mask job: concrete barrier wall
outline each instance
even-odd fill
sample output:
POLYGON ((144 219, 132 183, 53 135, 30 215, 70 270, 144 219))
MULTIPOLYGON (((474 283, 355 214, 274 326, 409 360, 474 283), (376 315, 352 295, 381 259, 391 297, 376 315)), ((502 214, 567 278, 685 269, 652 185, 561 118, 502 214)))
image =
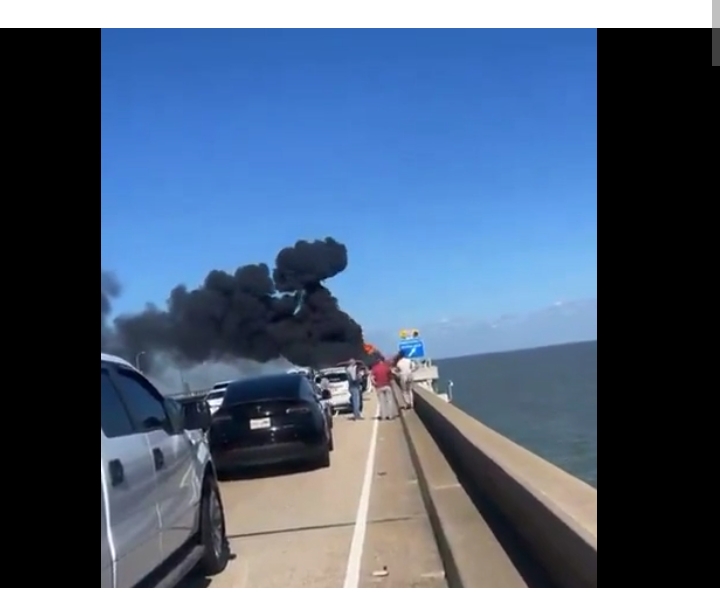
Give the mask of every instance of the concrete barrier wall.
POLYGON ((597 587, 597 490, 499 434, 456 407, 443 401, 429 390, 415 386, 415 409, 423 424, 456 470, 459 478, 495 507, 512 526, 533 557, 541 564, 553 582, 562 587, 597 587))

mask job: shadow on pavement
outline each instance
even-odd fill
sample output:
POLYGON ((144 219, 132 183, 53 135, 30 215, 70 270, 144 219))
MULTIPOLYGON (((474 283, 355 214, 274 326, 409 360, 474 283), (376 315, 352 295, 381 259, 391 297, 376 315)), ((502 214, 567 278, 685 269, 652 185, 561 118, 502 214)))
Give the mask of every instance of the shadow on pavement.
POLYGON ((313 463, 297 463, 295 464, 285 464, 247 468, 240 468, 233 470, 228 470, 218 474, 219 480, 225 482, 246 481, 306 473, 311 471, 316 470, 317 466, 313 463))
MULTIPOLYGON (((211 579, 196 572, 192 572, 187 576, 174 588, 208 588, 211 583, 211 579)), ((232 552, 229 558, 229 563, 238 556, 232 552)))

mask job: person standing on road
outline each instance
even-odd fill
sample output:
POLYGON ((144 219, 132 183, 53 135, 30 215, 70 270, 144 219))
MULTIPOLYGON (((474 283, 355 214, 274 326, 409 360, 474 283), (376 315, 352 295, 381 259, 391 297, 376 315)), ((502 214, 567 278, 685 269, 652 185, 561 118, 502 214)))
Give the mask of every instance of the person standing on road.
POLYGON ((390 364, 384 360, 378 360, 373 366, 371 370, 372 380, 378 397, 379 407, 379 420, 390 420, 396 417, 396 412, 394 398, 391 386, 392 372, 390 364))
POLYGON ((351 403, 353 411, 353 418, 356 420, 362 419, 361 405, 362 397, 360 394, 360 389, 358 375, 358 368, 356 363, 354 360, 350 360, 346 370, 351 398, 351 403))
POLYGON ((412 361, 402 352, 401 352, 395 366, 396 371, 399 378, 399 382, 402 393, 404 408, 411 409, 414 407, 414 400, 412 387, 413 375, 413 370, 412 361))
POLYGON ((364 400, 364 394, 366 390, 366 384, 367 371, 365 365, 362 363, 357 363, 357 370, 359 401, 359 409, 361 416, 363 412, 364 400))

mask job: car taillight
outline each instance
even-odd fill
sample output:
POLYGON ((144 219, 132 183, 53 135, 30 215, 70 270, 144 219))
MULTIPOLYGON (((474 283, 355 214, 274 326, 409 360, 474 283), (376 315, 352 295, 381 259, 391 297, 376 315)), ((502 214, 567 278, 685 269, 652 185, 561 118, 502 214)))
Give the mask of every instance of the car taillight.
POLYGON ((289 407, 286 409, 286 413, 289 414, 307 414, 311 412, 311 411, 310 407, 306 406, 292 406, 294 407, 289 407))

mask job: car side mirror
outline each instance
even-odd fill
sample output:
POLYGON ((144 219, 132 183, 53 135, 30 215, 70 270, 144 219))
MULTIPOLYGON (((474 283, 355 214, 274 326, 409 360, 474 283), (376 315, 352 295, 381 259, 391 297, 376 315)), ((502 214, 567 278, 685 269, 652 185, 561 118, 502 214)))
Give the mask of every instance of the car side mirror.
POLYGON ((206 431, 211 427, 211 415, 209 406, 205 401, 186 404, 184 409, 185 417, 185 429, 189 431, 199 430, 206 431))
POLYGON ((165 399, 165 408, 168 415, 168 419, 169 433, 172 435, 176 435, 182 433, 184 426, 184 411, 182 406, 176 401, 172 399, 165 399))

